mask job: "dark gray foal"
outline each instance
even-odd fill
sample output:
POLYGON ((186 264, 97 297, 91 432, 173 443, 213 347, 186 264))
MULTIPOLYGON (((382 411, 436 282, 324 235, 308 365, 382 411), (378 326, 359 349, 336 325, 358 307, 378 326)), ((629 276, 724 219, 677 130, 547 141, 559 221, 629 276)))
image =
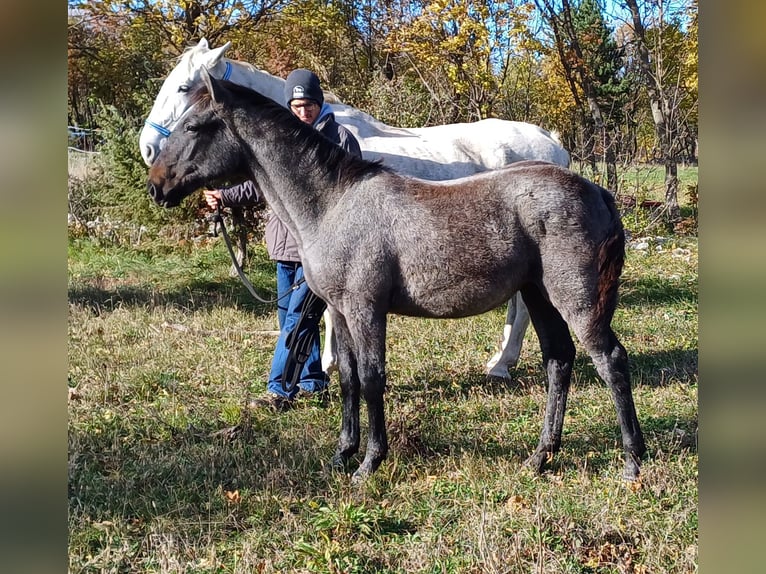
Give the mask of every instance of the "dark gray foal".
POLYGON ((612 393, 623 438, 626 478, 636 479, 645 447, 634 405, 629 378, 627 354, 611 328, 624 256, 624 232, 611 195, 601 187, 558 165, 535 161, 520 162, 503 169, 448 182, 429 182, 401 176, 379 164, 351 157, 273 101, 248 89, 204 76, 205 84, 194 96, 194 107, 168 140, 149 172, 148 191, 159 205, 172 208, 197 189, 221 179, 251 178, 258 183, 272 208, 301 243, 306 280, 313 291, 328 303, 336 329, 343 405, 342 426, 334 463, 343 468, 360 447, 360 394, 368 404, 369 434, 365 458, 353 476, 358 480, 377 470, 388 450, 384 411, 386 328, 388 313, 425 317, 456 318, 483 313, 506 302, 515 291, 521 290, 539 339, 549 383, 546 409, 539 444, 526 463, 539 472, 559 448, 575 350, 570 328, 584 346, 612 393))

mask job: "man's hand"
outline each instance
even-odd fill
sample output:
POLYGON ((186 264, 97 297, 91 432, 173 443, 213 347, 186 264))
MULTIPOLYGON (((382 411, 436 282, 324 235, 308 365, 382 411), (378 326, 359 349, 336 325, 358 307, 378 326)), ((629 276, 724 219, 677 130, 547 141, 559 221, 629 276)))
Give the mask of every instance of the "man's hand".
POLYGON ((203 190, 204 197, 206 202, 211 209, 215 211, 221 203, 222 206, 221 195, 220 190, 203 190))

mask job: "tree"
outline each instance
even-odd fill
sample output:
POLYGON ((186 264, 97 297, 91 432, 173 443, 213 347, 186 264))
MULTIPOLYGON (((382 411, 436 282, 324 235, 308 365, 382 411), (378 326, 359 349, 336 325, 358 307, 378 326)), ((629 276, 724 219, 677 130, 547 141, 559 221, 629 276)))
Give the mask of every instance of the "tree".
POLYGON ((82 10, 70 15, 68 27, 68 119, 70 124, 85 127, 95 127, 95 117, 102 103, 114 105, 125 118, 140 118, 145 113, 147 105, 147 92, 152 79, 163 74, 163 66, 154 49, 159 39, 152 31, 131 20, 124 14, 112 14, 108 17, 82 10))
POLYGON ((96 111, 101 103, 114 106, 127 117, 143 117, 157 88, 155 81, 162 78, 174 61, 189 45, 195 44, 204 36, 214 45, 223 43, 226 36, 236 30, 239 34, 254 30, 260 21, 286 2, 282 0, 265 0, 245 2, 238 0, 94 0, 70 2, 68 35, 69 115, 71 123, 92 127, 96 111))
POLYGON ((116 15, 126 16, 131 23, 139 22, 158 35, 161 41, 157 46, 157 50, 165 50, 169 53, 179 56, 190 44, 195 44, 203 37, 207 38, 211 45, 223 44, 226 40, 227 36, 234 32, 246 33, 255 29, 261 21, 289 2, 285 0, 83 0, 76 5, 84 11, 107 18, 116 15))
MULTIPOLYGON (((680 218, 677 169, 680 151, 679 128, 684 111, 685 89, 684 75, 688 76, 690 62, 696 62, 696 55, 689 55, 687 50, 696 49, 696 42, 684 41, 681 21, 683 13, 679 4, 669 0, 661 0, 656 3, 647 1, 639 5, 639 0, 623 0, 623 5, 629 10, 634 38, 635 61, 641 76, 643 86, 647 93, 661 160, 665 169, 665 212, 670 223, 680 218), (647 28, 646 20, 653 22, 651 28, 647 28)), ((696 0, 691 0, 684 14, 696 23, 697 5, 696 0)), ((693 79, 694 101, 692 105, 696 114, 696 73, 693 79)))
POLYGON ((606 24, 601 8, 595 0, 583 0, 574 6, 567 0, 561 0, 559 5, 553 0, 535 0, 536 5, 550 26, 565 76, 586 128, 586 159, 597 174, 596 151, 600 150, 605 162, 607 173, 606 187, 617 192, 617 177, 614 133, 620 122, 619 111, 627 91, 628 84, 622 75, 623 69, 622 55, 613 38, 611 28, 606 24))
POLYGON ((509 95, 503 99, 512 103, 522 98, 528 99, 532 108, 528 116, 510 116, 514 119, 519 119, 540 125, 545 128, 556 130, 565 148, 571 151, 574 158, 577 154, 577 134, 582 131, 581 112, 568 84, 560 59, 555 51, 545 46, 541 51, 541 58, 524 65, 530 68, 529 76, 530 80, 526 86, 522 86, 518 95, 509 95))
POLYGON ((416 75, 430 93, 434 104, 432 124, 481 119, 492 115, 498 99, 499 87, 506 77, 514 47, 521 36, 527 32, 528 9, 515 6, 513 2, 462 2, 454 0, 432 0, 405 3, 393 17, 400 25, 391 28, 386 40, 386 49, 401 62, 401 67, 416 75))
POLYGON ((345 101, 361 99, 370 80, 372 63, 368 61, 369 53, 355 24, 357 14, 354 2, 328 2, 321 0, 299 0, 290 4, 264 22, 255 33, 247 35, 237 34, 231 36, 235 54, 241 59, 262 65, 270 73, 284 77, 292 70, 298 67, 310 68, 317 73, 325 87, 333 91, 345 101))
POLYGON ((681 71, 684 95, 682 102, 683 117, 681 130, 682 134, 681 141, 684 148, 684 153, 689 161, 696 161, 696 153, 698 133, 698 11, 698 0, 691 0, 686 10, 687 30, 683 40, 681 71))
MULTIPOLYGON (((597 103, 603 114, 604 129, 607 133, 616 157, 620 152, 620 130, 625 121, 625 109, 634 90, 633 76, 626 69, 623 49, 617 44, 613 27, 607 23, 601 4, 596 0, 582 0, 572 11, 573 24, 579 38, 585 60, 584 67, 590 74, 597 103)), ((607 155, 604 147, 606 139, 603 135, 597 133, 598 140, 593 142, 594 147, 601 148, 602 157, 607 155)))

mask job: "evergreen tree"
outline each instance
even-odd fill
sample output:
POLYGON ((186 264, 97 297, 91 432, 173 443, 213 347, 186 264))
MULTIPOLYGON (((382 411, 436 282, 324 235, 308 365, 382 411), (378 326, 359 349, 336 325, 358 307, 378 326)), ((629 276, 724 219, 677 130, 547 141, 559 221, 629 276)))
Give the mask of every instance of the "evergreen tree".
POLYGON ((580 4, 573 9, 572 20, 582 46, 585 68, 590 71, 592 83, 599 106, 604 112, 604 122, 607 127, 613 130, 618 128, 624 121, 623 113, 634 83, 630 76, 626 76, 624 50, 617 45, 613 28, 608 25, 598 0, 581 0, 580 4))

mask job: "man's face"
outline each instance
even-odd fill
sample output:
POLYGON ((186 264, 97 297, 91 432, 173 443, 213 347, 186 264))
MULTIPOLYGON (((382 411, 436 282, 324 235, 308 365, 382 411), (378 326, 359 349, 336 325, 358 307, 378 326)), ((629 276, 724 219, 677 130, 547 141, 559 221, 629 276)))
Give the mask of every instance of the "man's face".
POLYGON ((307 124, 312 125, 319 115, 320 107, 318 103, 310 99, 295 99, 290 102, 290 107, 293 113, 302 121, 307 124))

